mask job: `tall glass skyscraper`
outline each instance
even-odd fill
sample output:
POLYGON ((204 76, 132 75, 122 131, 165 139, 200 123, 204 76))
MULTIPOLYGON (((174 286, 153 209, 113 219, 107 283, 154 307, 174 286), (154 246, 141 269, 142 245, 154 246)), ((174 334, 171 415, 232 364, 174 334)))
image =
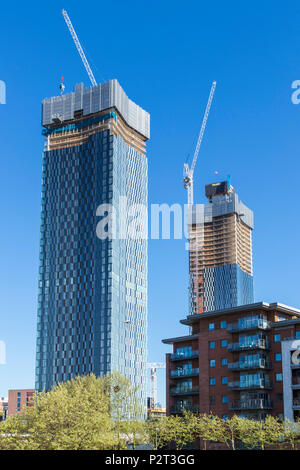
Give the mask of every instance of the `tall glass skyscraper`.
POLYGON ((252 246, 253 212, 239 200, 238 196, 229 181, 225 181, 207 185, 205 189, 209 203, 194 205, 192 209, 189 231, 190 244, 189 259, 190 285, 190 314, 197 314, 209 311, 219 310, 254 303, 252 257, 252 246))
POLYGON ((83 84, 76 85, 73 93, 42 100, 42 123, 46 140, 46 149, 43 153, 40 258, 37 335, 36 390, 48 390, 56 383, 93 372, 98 376, 118 370, 140 387, 140 395, 146 407, 147 349, 147 240, 143 238, 120 237, 118 227, 113 238, 100 239, 96 233, 97 225, 101 219, 98 209, 102 204, 112 204, 118 219, 121 199, 127 198, 128 207, 137 204, 147 206, 148 182, 145 143, 150 136, 150 115, 130 100, 116 80, 85 89, 83 84))

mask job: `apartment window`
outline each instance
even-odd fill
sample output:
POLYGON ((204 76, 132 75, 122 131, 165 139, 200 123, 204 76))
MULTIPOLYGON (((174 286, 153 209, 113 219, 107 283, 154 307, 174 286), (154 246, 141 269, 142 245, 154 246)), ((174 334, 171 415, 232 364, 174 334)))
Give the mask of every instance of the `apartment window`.
POLYGON ((228 359, 226 358, 222 358, 221 361, 221 365, 223 366, 227 366, 228 362, 228 359))
POLYGON ((277 319, 278 322, 287 320, 287 318, 286 317, 278 316, 277 319))
POLYGON ((227 347, 227 340, 226 339, 222 339, 221 342, 221 347, 227 347))
POLYGON ((277 393, 276 396, 276 401, 279 402, 283 402, 283 394, 281 393, 277 393))
POLYGON ((276 362, 280 362, 282 360, 282 356, 281 353, 276 353, 275 356, 275 360, 276 362))
POLYGON ((225 321, 221 321, 220 324, 220 328, 222 329, 226 329, 227 327, 227 322, 225 321))
POLYGON ((279 334, 275 334, 274 337, 274 342, 280 342, 281 338, 281 335, 279 334))
POLYGON ((228 383, 228 377, 227 376, 223 376, 222 379, 222 383, 223 385, 227 385, 228 383))
POLYGON ((215 329, 215 324, 213 323, 209 323, 209 330, 211 331, 215 329))
POLYGON ((300 330, 298 331, 296 331, 296 339, 300 339, 300 330))
POLYGON ((223 395, 222 398, 222 402, 223 404, 227 404, 228 402, 228 396, 227 395, 223 395))
POLYGON ((215 367, 215 359, 211 359, 210 362, 210 367, 215 367))
POLYGON ((176 355, 177 356, 184 357, 182 358, 191 356, 192 352, 192 346, 184 346, 186 347, 177 348, 175 353, 176 355))
POLYGON ((276 373, 275 377, 277 382, 282 382, 282 373, 276 373))
POLYGON ((215 405, 216 403, 216 397, 215 396, 211 396, 210 395, 209 400, 210 405, 215 405))
POLYGON ((216 379, 213 377, 211 377, 210 380, 210 386, 215 386, 216 384, 216 379))
POLYGON ((215 341, 210 341, 209 344, 209 348, 211 349, 215 349, 215 341))
POLYGON ((21 409, 21 394, 19 391, 17 394, 17 406, 16 410, 18 413, 21 409))

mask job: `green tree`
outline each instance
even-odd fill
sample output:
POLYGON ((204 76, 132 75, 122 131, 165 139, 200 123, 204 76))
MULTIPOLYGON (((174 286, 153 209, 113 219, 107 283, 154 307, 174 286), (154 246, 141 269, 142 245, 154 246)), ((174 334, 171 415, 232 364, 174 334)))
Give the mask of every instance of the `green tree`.
POLYGON ((265 420, 249 420, 245 421, 248 428, 248 433, 245 429, 240 437, 242 441, 247 447, 252 448, 260 448, 261 450, 265 450, 266 446, 279 444, 283 442, 284 429, 282 423, 280 423, 278 419, 272 416, 268 416, 265 420))
POLYGON ((241 440, 241 435, 245 427, 246 423, 245 419, 235 415, 230 418, 226 420, 223 420, 222 424, 220 427, 222 436, 221 437, 220 442, 224 442, 231 450, 236 450, 237 443, 241 440))
POLYGON ((148 442, 152 444, 153 449, 156 450, 163 447, 168 445, 171 442, 172 438, 170 431, 170 417, 163 417, 157 419, 149 420, 146 424, 148 442))
POLYGON ((126 436, 127 442, 132 444, 133 451, 136 449, 137 444, 144 444, 148 442, 147 437, 148 437, 147 430, 146 422, 139 420, 134 419, 130 420, 121 422, 120 427, 121 437, 122 435, 126 436))
POLYGON ((0 425, 0 449, 64 450, 103 449, 110 449, 116 447, 113 430, 113 423, 110 416, 110 398, 107 393, 105 380, 90 375, 83 377, 78 377, 68 382, 55 386, 50 392, 37 394, 35 398, 35 406, 24 411, 24 415, 10 418, 0 425))
POLYGON ((205 413, 194 417, 194 424, 195 434, 196 438, 198 438, 203 441, 204 445, 204 450, 208 449, 207 448, 207 443, 210 441, 219 441, 221 434, 222 436, 221 428, 222 422, 218 417, 211 414, 205 414, 205 413))
POLYGON ((245 420, 237 416, 224 420, 219 417, 212 414, 203 414, 198 417, 196 426, 197 430, 196 431, 197 436, 204 442, 204 450, 206 450, 208 441, 212 441, 216 442, 225 443, 231 450, 236 450, 237 444, 240 440, 242 431, 245 425, 245 420))
POLYGON ((143 428, 142 422, 145 417, 144 414, 144 408, 138 395, 139 389, 127 378, 118 372, 114 372, 104 377, 107 393, 110 397, 110 413, 115 425, 114 427, 119 448, 125 447, 124 436, 135 434, 134 435, 136 439, 138 436, 138 430, 143 428))
POLYGON ((289 445, 292 450, 296 450, 298 445, 300 441, 300 423, 299 421, 295 423, 289 420, 285 420, 283 424, 283 427, 284 441, 289 444, 289 445))
POLYGON ((170 439, 169 443, 173 442, 176 446, 176 450, 180 450, 185 446, 193 442, 194 440, 194 430, 191 425, 190 417, 190 413, 186 413, 184 412, 183 416, 172 416, 168 417, 168 423, 167 421, 169 439, 170 439))

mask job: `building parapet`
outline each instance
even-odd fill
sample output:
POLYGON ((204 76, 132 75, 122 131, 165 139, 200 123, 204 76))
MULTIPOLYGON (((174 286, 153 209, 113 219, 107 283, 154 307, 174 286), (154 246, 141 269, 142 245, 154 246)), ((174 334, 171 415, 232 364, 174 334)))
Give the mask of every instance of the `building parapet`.
POLYGON ((110 108, 116 108, 130 127, 138 132, 148 140, 150 137, 150 115, 138 105, 128 98, 124 91, 116 79, 88 88, 84 88, 84 83, 76 84, 73 92, 63 95, 44 99, 42 102, 42 125, 46 127, 65 122, 70 122, 77 117, 78 114, 83 117, 91 115, 110 108))

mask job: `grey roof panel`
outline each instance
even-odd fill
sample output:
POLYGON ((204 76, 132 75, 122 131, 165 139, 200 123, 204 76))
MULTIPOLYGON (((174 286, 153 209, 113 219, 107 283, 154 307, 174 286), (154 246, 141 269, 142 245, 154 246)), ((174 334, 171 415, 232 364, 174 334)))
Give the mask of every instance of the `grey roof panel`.
POLYGON ((61 122, 68 121, 74 118, 74 112, 83 109, 83 117, 115 106, 128 125, 148 139, 150 136, 150 114, 144 110, 128 98, 118 81, 114 79, 94 87, 84 88, 83 83, 75 85, 74 92, 69 93, 62 96, 47 98, 42 101, 42 125, 46 127, 54 123, 54 118, 58 116, 61 122))

